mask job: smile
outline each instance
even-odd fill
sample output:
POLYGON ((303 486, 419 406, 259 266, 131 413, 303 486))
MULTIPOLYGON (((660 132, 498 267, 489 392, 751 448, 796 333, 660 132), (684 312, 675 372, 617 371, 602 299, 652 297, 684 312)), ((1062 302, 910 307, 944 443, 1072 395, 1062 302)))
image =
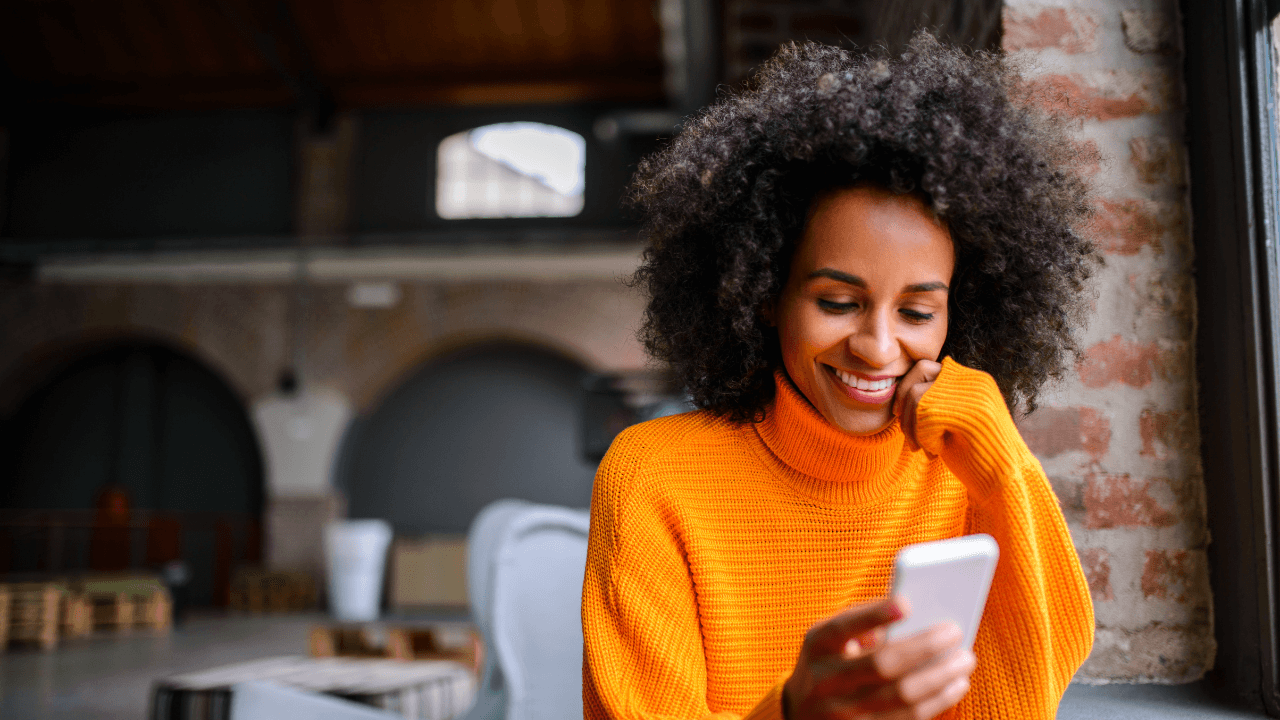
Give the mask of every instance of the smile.
POLYGON ((834 375, 839 379, 847 393, 856 401, 873 404, 880 404, 892 398, 898 381, 898 377, 883 378, 871 380, 828 366, 834 375))

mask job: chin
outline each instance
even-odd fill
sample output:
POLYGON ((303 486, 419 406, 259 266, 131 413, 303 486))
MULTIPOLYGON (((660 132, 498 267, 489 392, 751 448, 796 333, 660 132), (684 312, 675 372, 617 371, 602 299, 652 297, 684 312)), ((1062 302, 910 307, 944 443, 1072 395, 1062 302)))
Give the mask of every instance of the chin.
POLYGON ((844 412, 839 414, 829 413, 824 413, 824 418, 830 423, 847 434, 863 436, 873 435, 883 430, 891 425, 894 419, 891 413, 844 412))

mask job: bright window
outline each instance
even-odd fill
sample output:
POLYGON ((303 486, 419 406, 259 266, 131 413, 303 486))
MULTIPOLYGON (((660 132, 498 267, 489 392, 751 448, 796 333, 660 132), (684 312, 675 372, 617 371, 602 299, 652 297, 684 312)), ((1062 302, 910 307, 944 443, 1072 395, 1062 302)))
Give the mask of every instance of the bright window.
POLYGON ((515 122, 483 126, 447 137, 439 144, 435 207, 439 216, 445 219, 524 217, 570 217, 579 214, 583 207, 585 140, 581 135, 559 127, 531 122, 515 122))

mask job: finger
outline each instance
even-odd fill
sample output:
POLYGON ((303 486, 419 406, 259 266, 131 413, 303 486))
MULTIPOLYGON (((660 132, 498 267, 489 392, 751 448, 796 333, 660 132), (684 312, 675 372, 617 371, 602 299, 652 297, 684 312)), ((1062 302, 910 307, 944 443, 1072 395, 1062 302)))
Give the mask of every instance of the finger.
POLYGON ((970 688, 968 676, 957 679, 936 694, 910 707, 880 717, 896 720, 931 720, 957 705, 970 688))
POLYGON ((806 636, 805 645, 811 658, 818 659, 824 656, 843 657, 848 640, 855 639, 861 644, 866 636, 881 627, 906 617, 909 613, 909 606, 905 599, 896 597, 850 608, 813 627, 806 636))
POLYGON ((915 672, 935 664, 954 650, 963 636, 954 624, 947 623, 934 626, 913 636, 892 642, 862 657, 846 660, 831 668, 817 684, 816 690, 828 695, 858 697, 886 691, 885 697, 892 697, 898 691, 885 689, 896 687, 897 682, 915 672))
POLYGON ((902 417, 902 412, 908 391, 917 384, 924 382, 932 383, 940 372, 942 367, 939 363, 928 360, 918 360, 909 370, 899 382, 898 389, 896 393, 893 408, 895 416, 902 417))
POLYGON ((931 388, 933 383, 928 383, 919 383, 910 388, 907 392, 902 415, 900 419, 900 424, 911 450, 919 450, 921 446, 917 434, 919 404, 925 393, 931 388))
POLYGON ((869 710, 883 711, 916 706, 944 691, 958 680, 969 679, 976 665, 976 661, 971 651, 961 648, 954 648, 935 661, 908 673, 895 682, 883 686, 866 696, 862 706, 869 710))

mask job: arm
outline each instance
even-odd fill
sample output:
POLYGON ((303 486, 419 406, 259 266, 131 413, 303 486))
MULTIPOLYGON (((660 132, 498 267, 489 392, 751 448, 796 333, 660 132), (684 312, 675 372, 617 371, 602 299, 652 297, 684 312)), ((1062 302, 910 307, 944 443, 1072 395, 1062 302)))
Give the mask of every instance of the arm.
MULTIPOLYGON (((736 719, 744 716, 710 712, 706 696, 707 675, 695 592, 686 562, 684 548, 676 528, 678 510, 661 496, 660 488, 642 473, 643 443, 632 433, 624 433, 613 445, 599 468, 593 489, 591 524, 583 592, 583 708, 587 720, 661 718, 668 720, 702 718, 736 719)), ((781 719, 781 679, 745 717, 781 719)))
POLYGON ((968 533, 987 532, 997 539, 1001 554, 975 647, 978 662, 971 691, 956 708, 956 717, 1053 718, 1066 686, 1091 649, 1095 624, 1090 594, 1064 520, 1042 468, 1020 437, 992 377, 946 358, 932 386, 920 398, 915 414, 915 439, 924 450, 938 456, 969 490, 970 504, 966 522, 968 533))

